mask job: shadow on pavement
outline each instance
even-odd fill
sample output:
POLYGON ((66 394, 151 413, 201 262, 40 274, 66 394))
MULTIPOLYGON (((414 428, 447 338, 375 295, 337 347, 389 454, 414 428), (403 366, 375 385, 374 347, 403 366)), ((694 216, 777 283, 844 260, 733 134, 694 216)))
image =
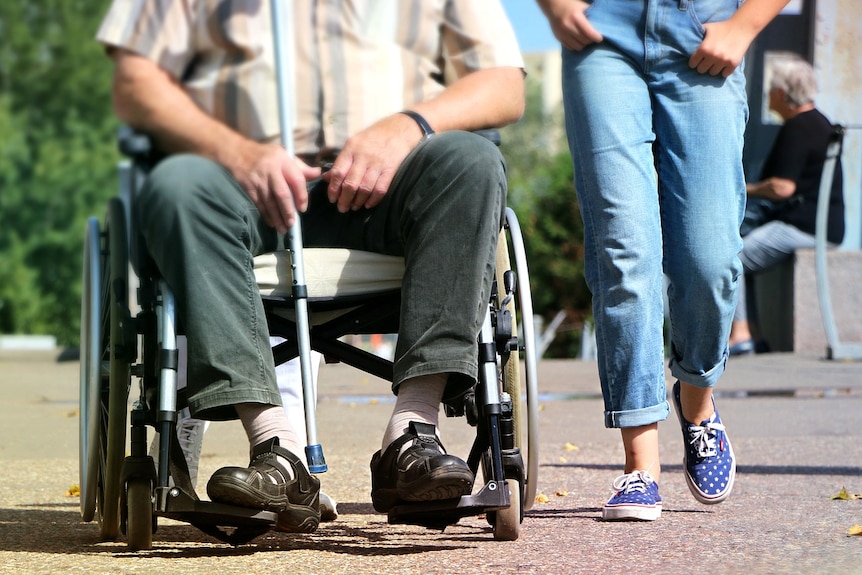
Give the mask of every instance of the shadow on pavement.
MULTIPOLYGON (((795 465, 758 465, 738 465, 736 473, 743 474, 774 475, 801 475, 824 476, 852 476, 857 477, 862 476, 862 467, 854 466, 817 466, 795 465)), ((554 463, 540 465, 540 467, 557 468, 575 468, 597 470, 619 470, 621 465, 615 464, 554 463)), ((662 464, 662 472, 683 472, 683 465, 662 464)))
MULTIPOLYGON (((148 551, 129 552, 122 536, 116 541, 100 541, 98 522, 82 523, 77 500, 68 503, 23 505, 0 510, 0 551, 47 553, 52 554, 110 554, 117 557, 134 556, 157 558, 183 558, 240 556, 270 551, 310 550, 357 556, 406 556, 469 546, 489 538, 490 528, 459 524, 457 533, 442 537, 439 530, 419 530, 435 537, 423 544, 414 527, 387 524, 384 516, 373 515, 358 525, 339 521, 324 524, 313 534, 266 533, 248 544, 232 546, 211 537, 190 525, 172 523, 167 525, 160 524, 153 538, 154 548, 148 551), (410 530, 410 536, 406 536, 405 530, 410 530)), ((340 513, 353 515, 374 514, 369 503, 343 503, 338 505, 340 513)))

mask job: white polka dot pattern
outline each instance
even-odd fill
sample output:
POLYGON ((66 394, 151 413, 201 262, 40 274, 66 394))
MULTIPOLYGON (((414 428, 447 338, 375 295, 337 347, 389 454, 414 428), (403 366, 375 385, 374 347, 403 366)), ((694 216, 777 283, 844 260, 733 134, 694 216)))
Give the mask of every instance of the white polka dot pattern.
POLYGON ((713 400, 714 412, 710 419, 702 422, 698 425, 686 421, 682 415, 680 400, 680 383, 676 382, 673 389, 673 400, 682 428, 685 444, 684 466, 687 484, 695 498, 702 503, 709 504, 719 503, 728 497, 734 484, 736 465, 733 450, 713 400))
POLYGON ((658 485, 647 471, 639 470, 631 473, 622 475, 616 478, 613 484, 615 493, 608 501, 603 508, 603 520, 655 520, 660 516, 662 500, 658 492, 658 485))

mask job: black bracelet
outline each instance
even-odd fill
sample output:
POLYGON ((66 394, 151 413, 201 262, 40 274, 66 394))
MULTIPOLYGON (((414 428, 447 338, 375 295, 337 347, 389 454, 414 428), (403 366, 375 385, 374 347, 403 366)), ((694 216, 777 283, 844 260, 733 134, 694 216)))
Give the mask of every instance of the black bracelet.
POLYGON ((423 140, 432 137, 435 133, 435 132, 428 123, 423 116, 416 112, 411 110, 404 110, 399 113, 406 115, 414 120, 419 126, 423 133, 423 140))

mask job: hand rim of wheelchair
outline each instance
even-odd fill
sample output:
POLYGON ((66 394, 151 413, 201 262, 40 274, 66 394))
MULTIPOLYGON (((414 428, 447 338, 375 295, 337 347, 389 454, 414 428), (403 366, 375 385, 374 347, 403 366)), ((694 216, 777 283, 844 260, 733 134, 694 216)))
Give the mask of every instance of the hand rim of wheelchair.
POLYGON ((118 304, 127 305, 129 259, 124 206, 119 198, 113 198, 108 204, 104 232, 99 234, 98 221, 88 220, 85 247, 85 284, 82 296, 82 317, 86 317, 86 323, 82 322, 82 350, 79 459, 82 519, 86 522, 98 517, 101 540, 116 540, 120 529, 120 481, 124 455, 128 392, 130 381, 130 366, 117 350, 123 342, 118 304))
POLYGON ((99 465, 97 459, 100 455, 98 449, 91 449, 96 443, 99 431, 97 414, 99 405, 98 387, 101 374, 101 357, 99 345, 93 343, 101 340, 101 286, 102 280, 101 247, 99 223, 97 217, 90 217, 86 225, 83 260, 84 266, 82 288, 81 321, 81 338, 79 413, 79 475, 80 505, 83 522, 91 522, 95 517, 97 502, 96 492, 98 480, 99 465))
MULTIPOLYGON (((516 426, 516 446, 524 450, 523 440, 526 432, 526 456, 525 483, 522 487, 522 504, 525 511, 531 509, 536 498, 539 459, 538 402, 538 386, 536 344, 531 292, 523 238, 517 218, 513 210, 507 206, 505 231, 509 238, 509 245, 514 256, 520 321, 513 321, 513 329, 523 347, 526 390, 521 389, 520 361, 508 363, 511 369, 504 369, 504 390, 511 395, 516 426), (523 334, 516 333, 518 322, 522 326, 523 334), (527 430, 522 427, 525 413, 527 417, 527 430), (523 403, 526 398, 526 411, 523 403)), ((498 261, 498 269, 511 269, 510 262, 502 262, 498 261)), ((509 302, 508 307, 515 316, 514 302, 509 302)), ((508 258, 508 251, 498 250, 498 256, 503 252, 508 258)), ((498 276, 498 284, 502 284, 498 276)))

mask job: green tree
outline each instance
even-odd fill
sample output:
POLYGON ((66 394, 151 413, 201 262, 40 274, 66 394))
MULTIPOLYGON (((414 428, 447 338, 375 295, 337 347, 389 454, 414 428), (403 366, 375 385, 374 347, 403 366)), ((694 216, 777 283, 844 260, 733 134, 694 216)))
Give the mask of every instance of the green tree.
POLYGON ((564 140, 562 109, 542 110, 542 88, 535 75, 528 76, 527 107, 524 118, 517 124, 503 130, 501 147, 509 167, 509 204, 517 215, 524 237, 535 314, 549 322, 561 309, 566 315, 554 341, 546 352, 545 357, 576 357, 580 350, 580 331, 586 318, 590 315, 591 296, 584 279, 583 252, 583 225, 573 182, 574 176, 573 165, 564 140))
POLYGON ((0 5, 0 134, 0 257, 0 333, 55 334, 61 344, 76 345, 78 340, 83 233, 86 216, 103 211, 107 198, 116 193, 115 165, 118 158, 115 141, 116 123, 110 109, 111 64, 93 38, 109 0, 46 0, 36 3, 23 0, 8 0, 0 5))

